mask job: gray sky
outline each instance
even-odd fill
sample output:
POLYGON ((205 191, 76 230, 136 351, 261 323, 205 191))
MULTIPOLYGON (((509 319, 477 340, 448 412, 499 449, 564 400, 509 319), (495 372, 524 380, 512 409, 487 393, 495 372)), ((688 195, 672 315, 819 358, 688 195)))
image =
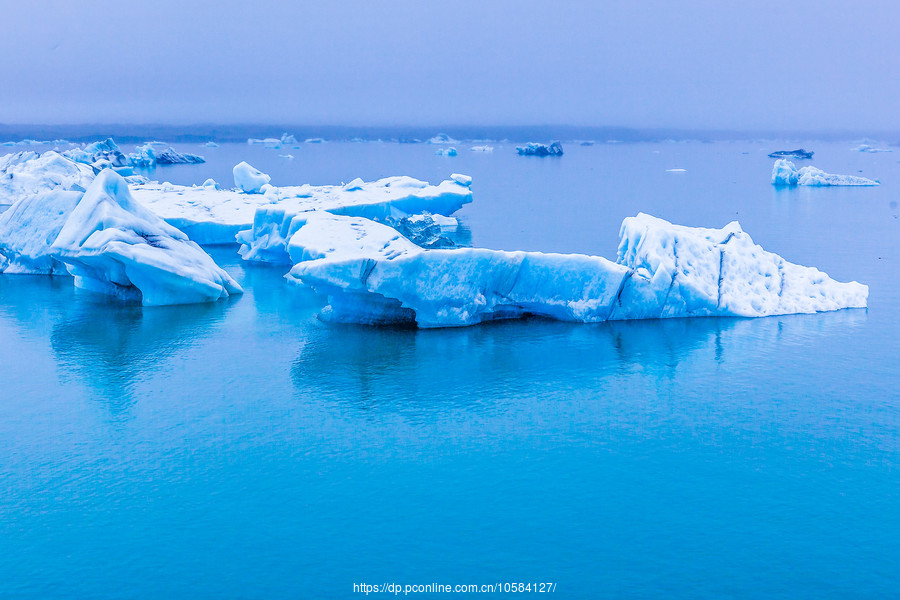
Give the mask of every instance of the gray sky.
POLYGON ((584 2, 553 0, 216 1, 80 2, 57 0, 4 1, 0 46, 0 123, 73 123, 96 122, 182 123, 235 122, 317 124, 560 124, 653 127, 813 130, 857 129, 900 130, 900 9, 895 2, 835 1, 584 2))

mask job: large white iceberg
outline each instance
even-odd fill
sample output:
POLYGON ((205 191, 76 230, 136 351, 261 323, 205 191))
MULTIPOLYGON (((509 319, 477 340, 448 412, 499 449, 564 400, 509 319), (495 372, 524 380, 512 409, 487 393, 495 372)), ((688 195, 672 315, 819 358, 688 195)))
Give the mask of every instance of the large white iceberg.
POLYGON ((829 174, 813 166, 805 166, 798 169, 792 162, 785 159, 775 160, 772 173, 772 184, 778 186, 877 186, 880 182, 859 176, 829 174))
POLYGON ((534 315, 576 322, 699 316, 760 316, 823 311, 866 306, 868 287, 857 283, 838 283, 816 269, 794 265, 754 244, 735 221, 722 229, 684 228, 641 213, 623 222, 617 263, 596 256, 494 251, 483 249, 422 250, 386 226, 366 220, 315 215, 298 228, 289 241, 291 257, 296 263, 288 275, 289 280, 307 285, 330 298, 322 317, 333 321, 372 324, 414 324, 420 327, 464 326, 491 320, 534 315))
POLYGON ((145 305, 162 305, 212 301, 242 292, 239 285, 200 248, 183 233, 134 200, 124 179, 113 171, 108 169, 102 171, 84 193, 57 190, 23 199, 0 216, 0 252, 7 260, 6 273, 62 274, 62 267, 75 278, 75 286, 128 299, 139 300, 145 305))
POLYGON ((90 166, 73 162, 53 150, 40 154, 28 151, 0 156, 0 205, 10 205, 23 198, 54 189, 84 191, 94 178, 94 171, 90 166))

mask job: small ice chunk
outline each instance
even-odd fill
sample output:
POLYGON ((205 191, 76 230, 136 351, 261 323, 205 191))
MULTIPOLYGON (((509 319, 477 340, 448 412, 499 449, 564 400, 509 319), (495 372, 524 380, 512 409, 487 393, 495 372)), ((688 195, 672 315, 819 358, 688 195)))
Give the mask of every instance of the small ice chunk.
POLYGON ((450 178, 457 183, 466 187, 470 187, 472 183, 472 177, 467 175, 456 173, 452 173, 450 178))
POLYGON ((470 151, 477 152, 488 153, 493 152, 494 148, 493 146, 482 145, 480 146, 474 146, 470 148, 470 151))
POLYGON ((434 154, 441 156, 454 157, 458 155, 458 151, 453 146, 448 148, 444 148, 436 150, 434 154))
POLYGON ((211 178, 208 178, 202 185, 202 187, 214 189, 218 190, 220 188, 219 187, 215 180, 211 178))
POLYGON ((268 174, 263 173, 250 165, 245 161, 243 161, 233 168, 234 181, 236 186, 246 193, 260 193, 260 188, 265 184, 270 182, 271 178, 268 174))

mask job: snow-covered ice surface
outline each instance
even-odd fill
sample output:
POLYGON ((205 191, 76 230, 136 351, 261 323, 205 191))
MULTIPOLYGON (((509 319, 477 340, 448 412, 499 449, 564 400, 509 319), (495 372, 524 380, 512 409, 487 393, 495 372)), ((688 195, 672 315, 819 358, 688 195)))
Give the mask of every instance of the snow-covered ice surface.
POLYGON ((8 261, 6 273, 63 274, 62 264, 75 279, 76 287, 137 301, 145 305, 165 305, 212 301, 242 292, 240 286, 199 247, 183 233, 134 200, 124 179, 109 168, 97 175, 85 193, 58 190, 22 199, 0 217, 0 250, 8 261))
POLYGON ((814 268, 798 266, 758 247, 735 221, 720 230, 678 226, 643 213, 622 222, 617 263, 598 256, 511 252, 481 249, 421 250, 389 227, 362 219, 330 218, 327 223, 308 220, 297 228, 288 245, 294 265, 287 277, 329 296, 329 305, 321 314, 326 320, 367 324, 415 324, 420 327, 465 326, 491 320, 533 315, 574 322, 701 316, 738 316, 747 317, 814 312, 866 306, 868 287, 857 283, 838 283, 814 268))
MULTIPOLYGON (((276 203, 259 203, 230 215, 233 219, 250 217, 237 239, 242 245, 240 252, 245 260, 282 263, 288 263, 287 243, 293 234, 304 224, 311 211, 325 211, 334 214, 365 217, 371 219, 403 218, 409 215, 428 212, 434 215, 448 216, 472 201, 471 177, 455 174, 452 178, 434 186, 410 177, 390 177, 371 182, 354 181, 346 186, 306 186, 278 188, 282 198, 276 203)), ((243 203, 247 195, 232 194, 229 198, 239 197, 232 200, 226 208, 234 208, 238 199, 243 203)))
POLYGON ((807 186, 877 186, 880 182, 860 176, 830 174, 812 166, 806 166, 798 169, 792 162, 785 159, 775 160, 772 173, 772 184, 778 186, 792 186, 796 185, 807 186))
POLYGON ((22 198, 57 188, 84 191, 94 178, 94 171, 90 166, 74 162, 54 151, 50 151, 40 154, 30 151, 0 156, 0 205, 10 205, 22 198))

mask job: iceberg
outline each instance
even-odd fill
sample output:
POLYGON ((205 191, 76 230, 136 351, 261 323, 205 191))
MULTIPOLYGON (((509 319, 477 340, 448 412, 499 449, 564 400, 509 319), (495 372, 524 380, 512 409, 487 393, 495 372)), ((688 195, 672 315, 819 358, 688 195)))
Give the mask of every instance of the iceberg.
POLYGON ((262 139, 250 138, 246 141, 250 145, 262 145, 267 148, 274 149, 279 149, 282 147, 282 143, 281 139, 275 138, 268 138, 262 139))
POLYGON ((857 147, 853 150, 860 152, 867 153, 874 153, 893 152, 893 149, 887 148, 876 148, 871 146, 867 144, 862 144, 857 147))
POLYGON ((428 140, 427 143, 432 144, 456 144, 460 143, 459 140, 454 139, 444 133, 439 133, 433 137, 428 140))
POLYGON ((48 151, 41 154, 30 151, 25 151, 0 157, 0 206, 14 204, 17 200, 54 189, 84 191, 93 180, 95 171, 89 166, 71 161, 55 151, 48 151))
POLYGON ((408 216, 426 212, 438 216, 448 217, 466 204, 472 202, 471 178, 457 174, 465 183, 452 179, 433 186, 410 177, 392 177, 359 184, 351 181, 353 189, 348 191, 344 186, 302 186, 298 188, 279 188, 284 197, 277 203, 258 204, 252 214, 252 224, 238 233, 236 237, 241 246, 239 252, 244 260, 290 264, 288 242, 314 211, 319 211, 339 215, 361 217, 374 220, 401 219, 408 216))
POLYGON ((271 177, 249 165, 245 160, 233 167, 233 174, 235 186, 239 188, 246 193, 260 193, 262 186, 270 182, 271 177))
POLYGON ((525 146, 520 146, 516 147, 518 154, 524 156, 537 156, 541 157, 550 156, 563 156, 563 149, 559 141, 554 141, 549 145, 532 142, 527 143, 525 146))
POLYGON ((99 174, 85 192, 53 191, 21 200, 0 217, 0 250, 8 262, 5 273, 63 274, 63 269, 74 277, 76 287, 140 302, 148 306, 212 301, 243 292, 240 286, 195 243, 132 198, 125 179, 107 168, 99 174))
POLYGON ((212 141, 209 141, 205 143, 204 146, 210 148, 216 148, 219 146, 216 142, 212 141))
POLYGON ((296 145, 298 142, 294 135, 284 132, 280 139, 282 144, 287 145, 296 145))
POLYGON ((456 218, 429 214, 428 212, 404 217, 398 219, 388 218, 383 221, 389 225, 415 244, 423 248, 451 248, 457 245, 448 235, 456 232, 458 228, 458 222, 456 218))
POLYGON ((785 150, 773 152, 767 155, 772 158, 787 158, 806 159, 810 159, 814 156, 814 151, 808 151, 802 148, 794 150, 785 150))
POLYGON ((488 153, 493 152, 494 148, 493 146, 481 145, 483 146, 472 146, 469 151, 488 153))
POLYGON ((305 139, 304 143, 311 144, 320 144, 325 142, 324 138, 320 138, 316 137, 318 138, 309 138, 305 139))
POLYGON ((129 160, 120 150, 112 138, 108 138, 103 141, 96 141, 86 145, 81 148, 75 148, 64 151, 62 155, 76 162, 91 165, 103 161, 114 167, 125 167, 130 166, 129 160))
POLYGON ((458 155, 458 151, 453 146, 448 148, 444 148, 436 150, 434 154, 441 156, 454 157, 458 155))
POLYGON ((161 165, 188 164, 200 164, 206 162, 203 156, 187 153, 182 153, 178 152, 171 147, 167 147, 156 153, 156 164, 161 165))
POLYGON ((858 176, 829 174, 813 166, 806 166, 799 169, 791 162, 785 159, 775 160, 772 173, 772 184, 778 186, 875 186, 879 185, 878 181, 858 176))
POLYGON ((809 313, 867 306, 868 287, 855 282, 838 283, 816 269, 792 264, 762 249, 734 222, 719 230, 678 226, 652 216, 643 214, 623 220, 617 262, 594 256, 515 252, 480 249, 427 250, 418 247, 393 229, 368 220, 319 215, 304 222, 290 238, 290 256, 294 263, 287 280, 310 287, 329 298, 321 317, 331 322, 414 325, 422 328, 465 326, 493 320, 535 316, 584 323, 633 319, 712 316, 756 317, 796 313, 809 313))

